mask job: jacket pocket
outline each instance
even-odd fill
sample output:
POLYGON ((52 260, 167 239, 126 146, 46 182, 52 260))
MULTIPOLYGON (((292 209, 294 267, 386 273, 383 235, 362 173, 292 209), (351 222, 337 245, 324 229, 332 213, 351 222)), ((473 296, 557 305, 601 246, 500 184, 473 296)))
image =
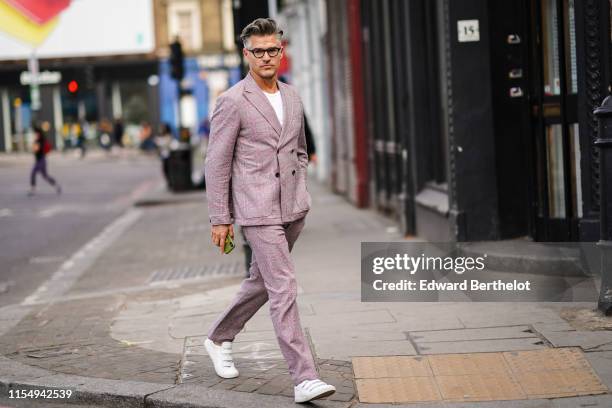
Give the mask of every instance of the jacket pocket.
POLYGON ((259 218, 269 216, 273 210, 275 191, 278 196, 278 188, 275 181, 264 177, 247 177, 240 180, 235 187, 236 200, 240 208, 240 213, 244 214, 244 218, 259 218))
POLYGON ((294 213, 297 213, 309 210, 311 206, 312 199, 307 189, 307 175, 305 169, 299 169, 296 174, 297 183, 296 185, 295 196, 294 213))

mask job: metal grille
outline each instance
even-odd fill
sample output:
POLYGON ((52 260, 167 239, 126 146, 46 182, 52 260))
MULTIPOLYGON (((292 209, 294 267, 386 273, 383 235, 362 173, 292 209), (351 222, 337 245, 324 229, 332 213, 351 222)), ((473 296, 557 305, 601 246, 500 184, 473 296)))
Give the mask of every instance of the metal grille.
POLYGON ((244 263, 239 262, 235 262, 231 263, 219 263, 196 266, 184 266, 153 271, 147 283, 170 281, 188 279, 199 279, 213 277, 245 275, 244 263))

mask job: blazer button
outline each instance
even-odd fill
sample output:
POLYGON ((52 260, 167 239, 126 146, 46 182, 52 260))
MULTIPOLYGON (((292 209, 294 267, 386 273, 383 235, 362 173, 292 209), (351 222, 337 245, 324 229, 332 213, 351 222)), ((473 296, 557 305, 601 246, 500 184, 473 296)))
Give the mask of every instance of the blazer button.
POLYGON ((280 153, 280 149, 277 149, 277 153, 280 153))
POLYGON ((295 175, 296 171, 294 170, 292 170, 292 175, 295 175))
POLYGON ((292 148, 291 153, 294 153, 294 149, 293 150, 292 148))
POLYGON ((277 177, 277 178, 281 175, 278 173, 279 172, 275 173, 275 177, 277 177))

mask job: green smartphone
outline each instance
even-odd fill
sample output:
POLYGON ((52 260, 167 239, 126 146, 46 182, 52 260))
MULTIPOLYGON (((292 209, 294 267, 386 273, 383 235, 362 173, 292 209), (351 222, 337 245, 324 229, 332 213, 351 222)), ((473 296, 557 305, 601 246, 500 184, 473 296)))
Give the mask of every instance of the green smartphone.
POLYGON ((229 254, 234 248, 235 246, 234 242, 229 233, 228 233, 225 240, 224 248, 224 252, 225 254, 229 254))

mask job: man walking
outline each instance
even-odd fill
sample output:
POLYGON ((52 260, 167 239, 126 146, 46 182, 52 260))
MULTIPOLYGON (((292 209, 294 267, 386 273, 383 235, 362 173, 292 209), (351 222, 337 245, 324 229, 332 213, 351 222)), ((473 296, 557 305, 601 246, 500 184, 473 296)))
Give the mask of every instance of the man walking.
POLYGON ((276 79, 282 53, 281 41, 282 33, 274 20, 261 18, 254 21, 242 30, 241 38, 244 44, 243 54, 249 65, 249 72, 244 79, 219 96, 212 116, 207 156, 205 162, 208 208, 212 230, 212 242, 223 250, 226 235, 234 236, 233 223, 241 225, 253 252, 249 278, 244 280, 235 299, 209 330, 205 345, 218 375, 226 379, 239 376, 231 355, 232 342, 250 318, 269 300, 271 318, 280 348, 286 360, 294 383, 295 402, 304 402, 331 395, 336 388, 319 379, 312 354, 301 327, 296 299, 297 289, 294 267, 290 253, 304 225, 305 217, 310 209, 311 199, 306 184, 308 162, 301 100, 292 87, 276 79))

